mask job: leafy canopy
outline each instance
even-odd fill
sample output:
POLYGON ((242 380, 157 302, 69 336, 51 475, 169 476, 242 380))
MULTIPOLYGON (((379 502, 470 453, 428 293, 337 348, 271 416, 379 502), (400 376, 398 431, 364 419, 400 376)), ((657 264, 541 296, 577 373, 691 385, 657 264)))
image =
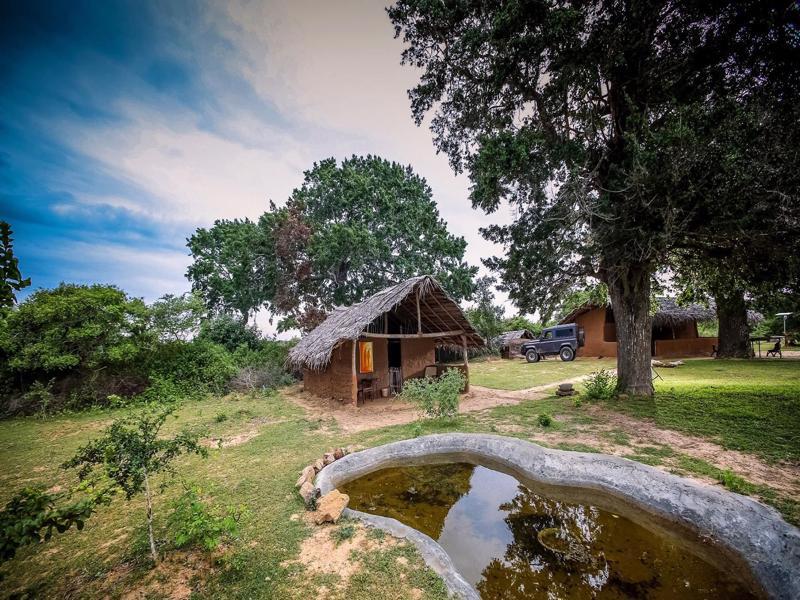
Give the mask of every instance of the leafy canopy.
POLYGON ((314 164, 283 207, 272 204, 256 223, 247 220, 219 221, 210 229, 198 229, 188 243, 195 261, 186 273, 211 310, 236 314, 244 320, 261 307, 281 318, 279 328, 313 328, 336 305, 351 305, 380 290, 412 276, 430 274, 437 278, 455 299, 469 298, 476 269, 464 262, 465 239, 450 234, 440 216, 428 183, 409 168, 374 156, 354 156, 339 163, 333 157, 314 164))
POLYGON ((147 339, 147 310, 142 300, 129 298, 124 292, 113 286, 62 284, 51 290, 37 290, 5 318, 0 330, 0 351, 8 357, 7 367, 14 371, 52 373, 79 369, 97 369, 129 362, 140 355, 147 339))
POLYGON ((9 224, 4 221, 0 221, 0 308, 13 306, 16 302, 16 296, 14 292, 22 290, 26 287, 30 286, 31 282, 30 278, 23 278, 19 270, 18 259, 13 255, 12 232, 9 224))

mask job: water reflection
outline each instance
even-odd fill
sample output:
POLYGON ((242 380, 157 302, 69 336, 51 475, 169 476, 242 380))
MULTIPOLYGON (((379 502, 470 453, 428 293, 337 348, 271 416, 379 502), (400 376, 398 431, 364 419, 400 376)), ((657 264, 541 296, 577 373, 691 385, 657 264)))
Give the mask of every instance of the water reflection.
POLYGON ((677 538, 656 534, 632 521, 589 505, 569 503, 535 493, 509 476, 483 467, 464 464, 448 464, 387 469, 368 475, 346 485, 342 490, 350 495, 353 508, 398 519, 436 539, 449 554, 460 573, 477 588, 483 598, 519 599, 524 598, 752 598, 734 576, 720 571, 697 556, 687 552, 677 538))

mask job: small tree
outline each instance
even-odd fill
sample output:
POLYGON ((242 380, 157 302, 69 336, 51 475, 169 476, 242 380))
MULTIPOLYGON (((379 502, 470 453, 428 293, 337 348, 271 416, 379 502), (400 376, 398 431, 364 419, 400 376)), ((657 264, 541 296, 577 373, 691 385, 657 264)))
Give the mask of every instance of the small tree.
POLYGON ((164 471, 173 472, 172 465, 175 458, 184 453, 194 453, 206 457, 208 451, 199 445, 197 435, 184 429, 172 438, 158 438, 160 431, 169 416, 175 413, 175 405, 157 409, 149 408, 137 414, 119 419, 106 430, 103 436, 80 448, 75 456, 64 464, 64 468, 80 468, 79 477, 83 480, 93 474, 96 468, 101 468, 108 477, 125 492, 127 500, 143 492, 146 500, 148 533, 150 551, 154 562, 158 561, 153 531, 153 503, 151 480, 153 476, 164 471))
POLYGON ((30 277, 23 279, 18 266, 18 259, 14 256, 12 246, 13 241, 11 237, 12 232, 9 224, 4 221, 0 221, 0 308, 13 306, 16 302, 15 292, 31 285, 30 277))
POLYGON ((162 341, 185 341, 189 339, 199 331, 202 320, 206 312, 202 297, 197 292, 180 295, 166 294, 149 306, 149 325, 162 341))

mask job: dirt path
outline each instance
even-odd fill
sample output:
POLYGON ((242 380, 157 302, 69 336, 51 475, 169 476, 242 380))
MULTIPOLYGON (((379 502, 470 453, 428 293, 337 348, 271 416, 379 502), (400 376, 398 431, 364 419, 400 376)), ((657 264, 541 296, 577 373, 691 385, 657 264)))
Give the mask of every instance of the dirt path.
MULTIPOLYGON (((415 421, 419 416, 417 409, 410 403, 391 398, 371 400, 363 406, 358 408, 351 404, 344 404, 336 400, 311 397, 303 392, 300 385, 290 387, 285 393, 285 397, 301 407, 313 418, 324 420, 333 418, 344 433, 354 433, 387 426, 405 424, 415 421)), ((536 399, 548 396, 559 383, 553 383, 520 390, 510 391, 493 389, 472 385, 469 394, 462 396, 459 407, 459 413, 468 413, 480 411, 503 405, 516 404, 524 400, 536 399)), ((565 382, 575 383, 588 377, 586 375, 565 380, 565 382)))

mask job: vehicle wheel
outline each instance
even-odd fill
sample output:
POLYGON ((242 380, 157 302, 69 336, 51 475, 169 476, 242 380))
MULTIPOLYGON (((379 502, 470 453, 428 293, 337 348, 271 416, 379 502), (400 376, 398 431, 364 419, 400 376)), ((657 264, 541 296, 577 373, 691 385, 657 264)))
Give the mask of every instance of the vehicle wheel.
POLYGON ((526 354, 526 359, 528 363, 534 363, 538 362, 540 357, 539 356, 538 352, 535 350, 529 350, 526 354))
POLYGON ((560 349, 559 355, 562 361, 568 362, 574 360, 575 354, 571 347, 566 346, 560 349))

